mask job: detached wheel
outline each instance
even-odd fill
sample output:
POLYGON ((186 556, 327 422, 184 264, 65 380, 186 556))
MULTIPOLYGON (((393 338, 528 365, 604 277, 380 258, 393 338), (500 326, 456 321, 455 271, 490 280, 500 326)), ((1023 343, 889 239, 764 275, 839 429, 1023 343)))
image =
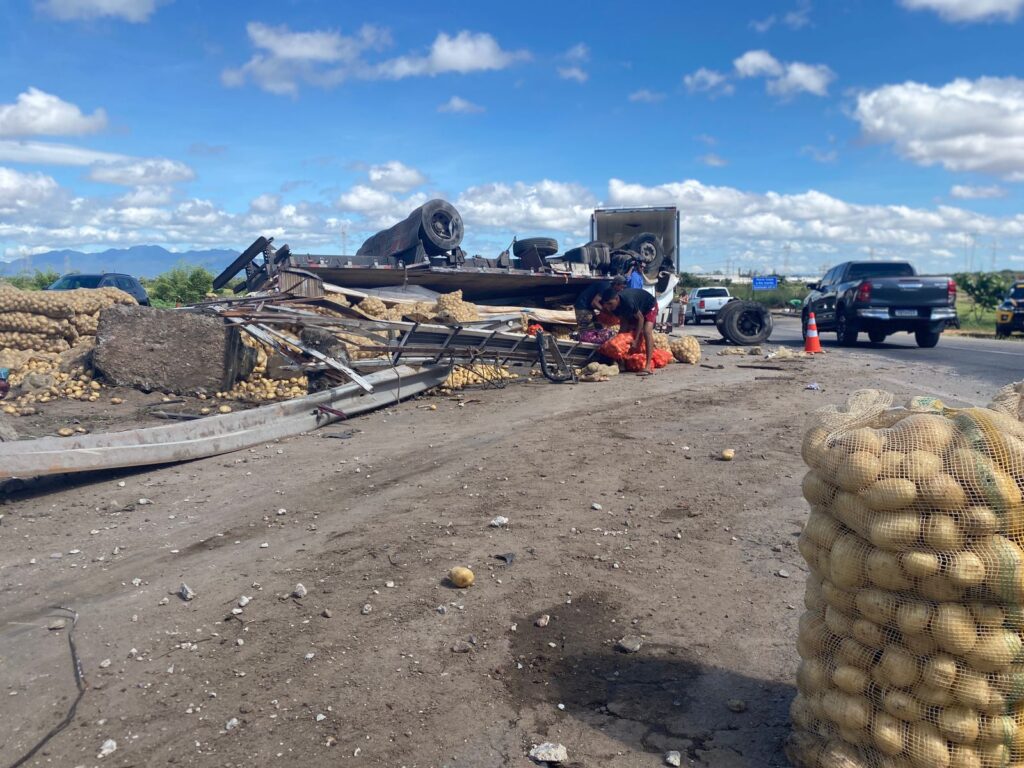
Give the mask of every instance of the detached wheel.
POLYGON ((838 343, 842 346, 851 347, 856 345, 859 332, 855 325, 849 319, 845 313, 837 311, 836 330, 838 343))
POLYGON ((941 331, 919 330, 915 332, 915 339, 918 346, 922 348, 934 348, 938 343, 941 336, 941 331))
POLYGON ((515 241, 513 248, 513 252, 516 257, 521 257, 535 252, 542 258, 554 255, 558 250, 558 244, 555 239, 539 237, 540 238, 528 238, 515 241))
POLYGON ((868 336, 871 343, 876 344, 880 344, 884 342, 887 337, 887 335, 884 331, 872 330, 868 332, 868 336))
MULTIPOLYGON (((735 305, 724 318, 721 325, 720 330, 727 339, 738 345, 750 346, 763 343, 770 337, 773 327, 772 317, 768 308, 758 302, 748 301, 738 301, 729 303, 735 305)), ((719 313, 723 311, 731 305, 727 304, 719 313)))

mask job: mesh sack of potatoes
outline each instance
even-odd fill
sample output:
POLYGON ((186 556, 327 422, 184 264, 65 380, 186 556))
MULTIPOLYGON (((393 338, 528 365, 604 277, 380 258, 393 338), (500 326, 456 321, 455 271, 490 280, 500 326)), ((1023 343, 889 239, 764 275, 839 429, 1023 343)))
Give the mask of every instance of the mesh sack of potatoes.
POLYGON ((458 290, 452 293, 442 295, 438 297, 434 311, 435 318, 445 323, 477 321, 481 318, 475 304, 464 301, 462 291, 458 290))
POLYGON ((686 336, 671 340, 670 350, 676 361, 693 365, 699 364, 701 357, 701 350, 699 342, 695 337, 689 336, 686 336))
POLYGON ((657 332, 652 333, 655 349, 661 349, 667 351, 671 351, 671 345, 669 337, 665 334, 657 332))
POLYGON ((0 331, 8 331, 34 333, 52 336, 66 336, 70 327, 68 320, 52 318, 45 315, 25 312, 7 311, 0 311, 0 331))
POLYGON ((810 568, 797 646, 801 661, 791 715, 795 730, 786 751, 797 768, 983 768, 1024 764, 1024 421, 992 408, 950 409, 930 398, 917 398, 906 407, 895 408, 890 395, 866 390, 853 394, 845 408, 819 412, 804 436, 802 454, 810 469, 803 481, 803 494, 812 508, 798 545, 810 568))
POLYGON ((358 309, 368 316, 376 318, 385 318, 389 310, 382 300, 374 296, 368 296, 361 300, 357 306, 358 309))
POLYGON ((8 331, 0 331, 0 349, 30 350, 48 352, 62 352, 70 348, 68 341, 60 336, 51 336, 46 334, 8 331))
POLYGON ((484 384, 493 384, 518 378, 517 374, 511 372, 506 367, 487 364, 478 363, 467 366, 461 365, 454 366, 442 386, 444 389, 457 390, 471 385, 484 384))

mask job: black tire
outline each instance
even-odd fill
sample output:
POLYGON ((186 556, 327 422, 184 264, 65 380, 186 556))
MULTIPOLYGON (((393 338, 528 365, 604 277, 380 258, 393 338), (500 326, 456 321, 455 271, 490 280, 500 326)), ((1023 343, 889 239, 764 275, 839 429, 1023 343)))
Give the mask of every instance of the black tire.
POLYGON ((720 329, 724 337, 736 344, 747 346, 761 344, 769 338, 773 329, 773 323, 771 313, 765 305, 752 301, 736 301, 728 303, 718 314, 722 314, 728 307, 730 310, 723 319, 720 329))
POLYGON ((520 257, 535 252, 542 258, 546 258, 555 254, 558 250, 558 242, 552 238, 538 237, 536 238, 528 238, 516 241, 513 246, 513 252, 516 257, 520 257))
POLYGON ((607 266, 610 259, 610 249, 607 244, 595 241, 570 249, 564 252, 563 257, 564 261, 568 262, 585 264, 596 267, 607 266))
POLYGON ((880 344, 884 342, 888 334, 881 330, 868 330, 868 336, 871 343, 876 344, 880 344))
POLYGON ((629 250, 636 252, 644 266, 644 274, 651 279, 655 279, 662 270, 665 254, 664 248, 661 238, 654 234, 648 232, 635 235, 627 246, 629 250))
POLYGON ((919 330, 914 333, 917 345, 922 348, 934 348, 938 343, 941 336, 941 331, 923 330, 919 330))
POLYGON ((633 251, 626 249, 615 249, 610 252, 609 263, 613 274, 625 274, 629 267, 630 263, 638 259, 638 255, 633 251))
POLYGON ((842 346, 851 347, 856 345, 859 332, 855 324, 852 323, 844 311, 837 309, 836 316, 836 330, 838 343, 842 346))
POLYGON ((738 309, 741 302, 738 300, 733 300, 726 303, 716 314, 714 318, 714 324, 721 335, 725 338, 725 320, 733 311, 738 309))
POLYGON ((804 312, 801 318, 801 329, 802 339, 806 342, 807 334, 807 330, 809 322, 809 317, 808 313, 804 312))
POLYGON ((244 268, 258 255, 264 252, 270 242, 266 237, 260 236, 244 251, 224 270, 213 280, 212 286, 213 290, 220 290, 244 268))
POLYGON ((1003 325, 997 324, 995 331, 995 337, 998 339, 1002 339, 1010 337, 1013 331, 1012 325, 1003 325))

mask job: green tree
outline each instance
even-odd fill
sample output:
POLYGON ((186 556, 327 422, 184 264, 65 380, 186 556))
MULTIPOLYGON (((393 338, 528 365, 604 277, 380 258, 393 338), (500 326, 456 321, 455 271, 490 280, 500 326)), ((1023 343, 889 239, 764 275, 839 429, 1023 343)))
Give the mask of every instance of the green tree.
POLYGON ((5 281, 22 290, 42 290, 46 288, 61 277, 59 273, 51 269, 41 271, 37 269, 32 274, 25 272, 21 274, 2 278, 5 281))
POLYGON ((204 268, 181 264, 149 280, 143 281, 152 302, 158 305, 192 304, 201 301, 212 289, 213 274, 204 268))
POLYGON ((1004 273, 990 272, 978 272, 974 273, 958 273, 953 276, 960 290, 972 300, 972 311, 976 320, 980 320, 985 312, 995 309, 1001 301, 1009 287, 1010 281, 1004 273))

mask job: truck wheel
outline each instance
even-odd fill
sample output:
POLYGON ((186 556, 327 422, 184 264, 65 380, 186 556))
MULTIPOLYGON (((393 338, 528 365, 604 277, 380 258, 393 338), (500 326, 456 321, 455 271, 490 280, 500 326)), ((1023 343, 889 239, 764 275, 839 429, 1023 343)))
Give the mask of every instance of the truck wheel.
POLYGON ((518 240, 514 243, 513 250, 514 255, 518 257, 529 253, 535 249, 537 254, 542 258, 554 255, 558 250, 558 246, 557 241, 551 238, 537 237, 539 238, 529 238, 518 240))
MULTIPOLYGON (((740 301, 729 303, 734 305, 724 318, 720 331, 729 340, 736 344, 748 346, 760 344, 768 339, 773 329, 772 317, 768 308, 758 302, 748 301, 740 301)), ((719 315, 727 308, 723 307, 719 315)))
POLYGON ((665 255, 661 238, 652 233, 647 232, 638 234, 632 238, 627 247, 638 254, 644 265, 644 272, 648 278, 655 279, 661 270, 665 255))
POLYGON ((880 344, 884 342, 888 335, 884 331, 876 330, 872 330, 868 332, 869 341, 874 344, 880 344))
MULTIPOLYGON (((731 300, 718 310, 713 319, 714 324, 721 335, 726 338, 725 325, 725 320, 740 304, 740 300, 731 300)), ((696 311, 694 315, 696 320, 696 311)))
POLYGON ((836 330, 838 342, 841 346, 851 347, 857 345, 858 330, 844 312, 837 311, 836 326, 836 330))
POLYGON ((1004 325, 996 324, 995 335, 997 339, 1004 339, 1009 337, 1012 333, 1012 325, 1008 324, 1004 325))
POLYGON ((942 331, 919 330, 915 332, 915 339, 918 346, 922 348, 932 348, 938 344, 942 331))

